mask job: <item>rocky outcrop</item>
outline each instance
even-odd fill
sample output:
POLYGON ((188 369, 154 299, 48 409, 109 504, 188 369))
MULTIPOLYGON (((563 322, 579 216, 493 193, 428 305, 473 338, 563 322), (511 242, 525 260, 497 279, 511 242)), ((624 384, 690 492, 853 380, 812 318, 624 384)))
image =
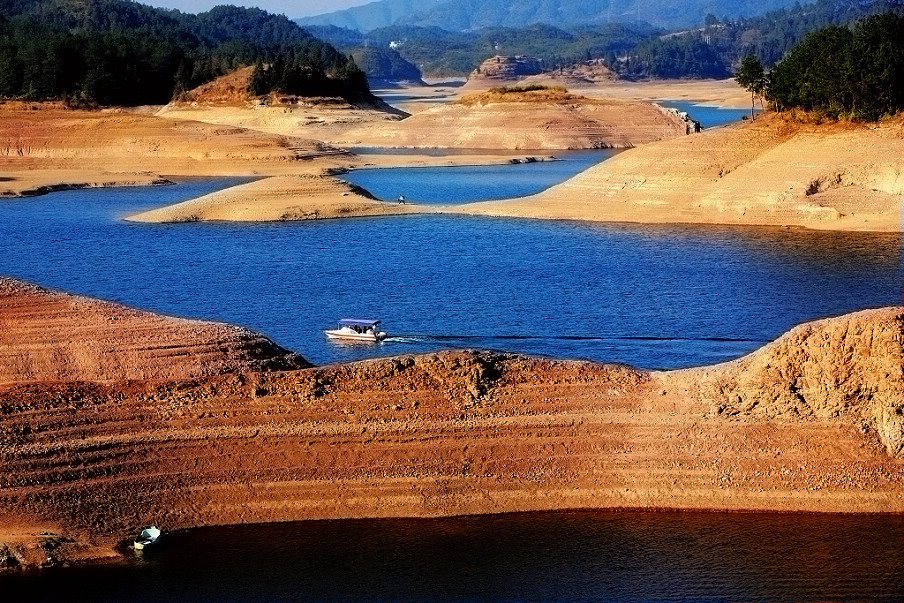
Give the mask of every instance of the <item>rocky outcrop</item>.
POLYGON ((809 323, 796 328, 762 349, 730 365, 706 370, 709 376, 702 389, 713 413, 720 415, 789 419, 830 419, 846 416, 867 421, 875 429, 890 455, 904 456, 904 310, 899 307, 865 311, 837 318, 809 323))
POLYGON ((0 277, 0 384, 59 381, 88 381, 109 382, 131 380, 194 379, 228 372, 295 369, 311 366, 301 356, 279 347, 268 339, 249 330, 229 325, 167 317, 132 309, 116 304, 52 291, 12 279, 0 277))
POLYGON ((595 59, 587 61, 580 62, 546 71, 542 73, 523 78, 520 82, 524 84, 549 82, 565 85, 569 87, 593 86, 601 83, 614 81, 618 78, 606 65, 602 59, 595 59))
POLYGON ((516 81, 521 78, 540 74, 543 70, 542 60, 533 57, 523 56, 504 56, 498 55, 487 59, 471 73, 468 80, 478 80, 516 81))

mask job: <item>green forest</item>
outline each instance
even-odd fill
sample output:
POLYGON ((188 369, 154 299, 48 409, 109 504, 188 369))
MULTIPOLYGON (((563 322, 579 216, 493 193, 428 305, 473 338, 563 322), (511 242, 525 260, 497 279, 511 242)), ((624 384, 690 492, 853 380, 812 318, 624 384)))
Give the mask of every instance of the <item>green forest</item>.
POLYGON ((257 78, 256 92, 263 94, 272 90, 303 96, 342 96, 350 100, 372 100, 365 77, 354 61, 285 18, 256 9, 221 6, 197 15, 159 9, 124 0, 4 0, 0 13, 0 97, 10 99, 41 100, 62 99, 74 105, 133 105, 166 103, 183 92, 238 67, 253 64, 266 65, 267 79, 257 78))
POLYGON ((810 33, 764 76, 764 90, 766 97, 776 110, 785 110, 795 108, 819 112, 831 117, 849 117, 872 120, 904 110, 904 17, 888 13, 864 18, 854 27, 829 26, 810 33))
POLYGON ((904 4, 899 0, 818 0, 809 4, 799 4, 791 8, 774 11, 758 17, 723 21, 710 15, 701 27, 687 31, 651 37, 638 44, 615 67, 621 75, 643 77, 729 77, 743 56, 754 55, 766 66, 774 65, 812 31, 830 25, 848 26, 867 16, 889 12, 904 14, 904 4))
POLYGON ((602 58, 613 71, 625 78, 680 77, 723 78, 732 76, 743 56, 754 55, 767 67, 775 64, 810 32, 828 25, 851 25, 861 18, 885 12, 904 13, 902 0, 818 0, 750 18, 720 19, 710 14, 699 26, 676 31, 667 31, 641 23, 593 25, 561 28, 541 23, 525 27, 494 27, 461 32, 434 27, 395 25, 363 33, 334 26, 308 26, 313 34, 350 53, 366 47, 386 49, 392 41, 402 57, 431 76, 465 76, 487 58, 496 55, 527 55, 538 58, 550 69, 580 61, 602 58))

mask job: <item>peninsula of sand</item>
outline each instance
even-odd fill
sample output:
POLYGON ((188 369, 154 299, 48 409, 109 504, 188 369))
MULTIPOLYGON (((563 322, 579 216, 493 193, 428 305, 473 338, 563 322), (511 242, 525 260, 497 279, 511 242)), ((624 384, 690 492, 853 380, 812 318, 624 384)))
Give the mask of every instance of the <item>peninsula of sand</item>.
POLYGON ((904 307, 876 309, 805 324, 746 357, 727 364, 680 371, 650 372, 625 366, 530 358, 510 354, 462 350, 373 360, 317 368, 261 336, 233 326, 170 318, 0 277, 0 560, 5 568, 117 557, 117 547, 142 525, 157 524, 167 531, 197 526, 330 518, 425 517, 562 509, 699 509, 829 512, 904 512, 904 307))
MULTIPOLYGON (((800 227, 827 230, 895 232, 901 229, 901 213, 904 206, 904 119, 894 118, 875 124, 837 123, 818 124, 771 113, 756 120, 687 136, 682 134, 627 150, 563 183, 534 196, 519 199, 440 206, 404 207, 403 212, 461 213, 499 216, 617 222, 717 224, 800 227)), ((345 217, 399 212, 358 196, 359 211, 347 199, 341 212, 328 213, 313 193, 308 209, 296 178, 267 180, 221 191, 187 202, 130 217, 135 221, 236 220, 254 221, 311 217, 345 217)))
POLYGON ((819 229, 890 231, 899 230, 904 181, 904 121, 899 117, 872 124, 814 123, 779 114, 686 136, 687 124, 649 100, 668 96, 734 105, 743 96, 734 82, 630 83, 611 81, 573 92, 555 88, 518 92, 467 90, 439 101, 403 105, 411 114, 384 106, 354 107, 338 100, 275 102, 264 106, 239 94, 249 73, 239 71, 196 92, 195 100, 165 107, 127 110, 75 111, 58 106, 0 103, 0 196, 38 194, 70 187, 160 184, 186 176, 240 176, 251 180, 197 199, 131 216, 134 221, 171 222, 206 220, 259 221, 315 219, 425 212, 443 212, 559 219, 653 223, 665 222, 794 226, 819 229), (381 201, 341 180, 341 172, 357 167, 502 162, 534 155, 549 160, 561 149, 621 148, 625 151, 566 182, 529 198, 449 206, 399 205, 381 201), (458 148, 456 155, 440 157, 424 152, 428 148, 458 148), (373 147, 405 148, 408 154, 374 154, 373 147))

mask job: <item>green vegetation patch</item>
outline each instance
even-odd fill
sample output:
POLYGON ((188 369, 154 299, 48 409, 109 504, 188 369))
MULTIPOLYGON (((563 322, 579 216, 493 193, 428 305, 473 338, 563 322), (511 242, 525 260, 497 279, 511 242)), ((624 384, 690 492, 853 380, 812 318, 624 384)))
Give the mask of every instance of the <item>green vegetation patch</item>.
POLYGON ((351 59, 282 16, 260 10, 221 6, 197 15, 159 9, 124 0, 11 0, 0 4, 0 97, 27 100, 65 100, 74 105, 122 105, 163 104, 187 91, 239 67, 256 64, 284 66, 278 73, 274 72, 269 90, 307 96, 342 96, 350 100, 373 99, 363 74, 351 59))

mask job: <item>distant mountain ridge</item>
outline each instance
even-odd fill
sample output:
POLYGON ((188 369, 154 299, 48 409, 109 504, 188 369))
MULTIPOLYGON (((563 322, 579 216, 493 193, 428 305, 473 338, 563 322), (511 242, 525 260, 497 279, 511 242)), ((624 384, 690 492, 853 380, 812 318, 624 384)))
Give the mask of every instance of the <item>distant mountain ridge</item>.
POLYGON ((360 6, 315 16, 296 19, 296 23, 304 26, 308 25, 323 26, 333 25, 363 32, 392 25, 401 19, 423 10, 432 8, 446 0, 380 0, 360 6))
POLYGON ((707 13, 722 18, 750 17, 778 9, 794 6, 797 0, 677 0, 665 3, 658 0, 521 0, 514 2, 506 0, 380 0, 364 6, 296 20, 301 25, 335 25, 365 32, 395 24, 412 25, 426 27, 434 26, 453 31, 467 31, 497 26, 521 27, 537 23, 547 23, 556 27, 610 23, 646 22, 659 27, 670 28, 686 27, 702 23, 707 13))

